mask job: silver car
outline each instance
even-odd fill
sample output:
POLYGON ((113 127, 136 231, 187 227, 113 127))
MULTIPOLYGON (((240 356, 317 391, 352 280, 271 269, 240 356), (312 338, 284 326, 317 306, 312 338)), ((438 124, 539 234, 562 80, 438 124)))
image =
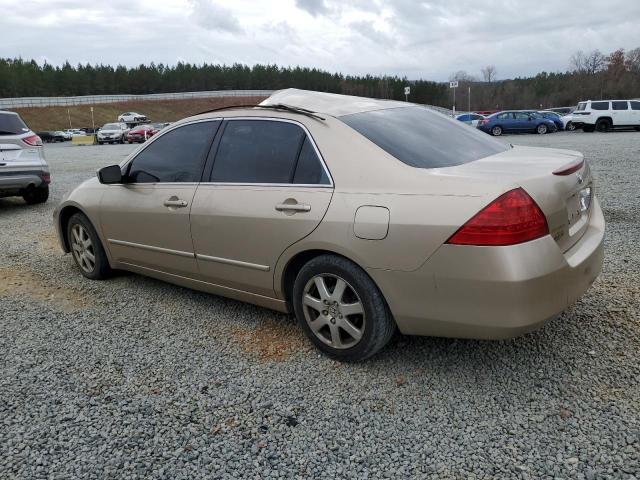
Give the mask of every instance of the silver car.
POLYGON ((107 123, 101 128, 97 134, 97 140, 98 144, 111 143, 124 143, 129 129, 125 123, 107 123))
POLYGON ((45 158, 41 138, 32 131, 28 127, 17 113, 8 111, 0 111, 0 197, 22 196, 28 204, 44 203, 48 198, 49 194, 50 173, 45 158))

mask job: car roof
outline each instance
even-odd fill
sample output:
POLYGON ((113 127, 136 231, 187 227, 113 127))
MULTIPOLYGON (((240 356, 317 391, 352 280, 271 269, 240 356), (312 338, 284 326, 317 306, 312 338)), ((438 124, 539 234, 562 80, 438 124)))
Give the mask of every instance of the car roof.
POLYGON ((264 100, 260 105, 272 105, 283 104, 289 106, 306 109, 315 112, 337 117, 356 113, 393 108, 397 108, 413 106, 413 104, 397 101, 376 99, 331 93, 310 91, 291 88, 274 92, 271 96, 264 100))

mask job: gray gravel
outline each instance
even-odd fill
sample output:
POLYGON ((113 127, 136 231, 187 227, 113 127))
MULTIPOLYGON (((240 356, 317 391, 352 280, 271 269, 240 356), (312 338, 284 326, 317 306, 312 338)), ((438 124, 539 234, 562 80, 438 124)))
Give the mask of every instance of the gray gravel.
POLYGON ((598 181, 598 192, 608 222, 604 273, 584 298, 544 329, 510 341, 476 341, 429 338, 397 338, 377 357, 360 365, 343 365, 319 356, 309 345, 290 318, 273 312, 126 273, 104 283, 85 280, 57 246, 50 213, 65 191, 92 175, 97 167, 118 161, 133 148, 127 145, 98 147, 46 146, 54 183, 51 201, 31 208, 15 198, 0 201, 0 478, 439 478, 583 478, 640 478, 640 320, 640 218, 640 133, 586 134, 579 132, 503 137, 511 143, 578 149, 587 155, 598 181))

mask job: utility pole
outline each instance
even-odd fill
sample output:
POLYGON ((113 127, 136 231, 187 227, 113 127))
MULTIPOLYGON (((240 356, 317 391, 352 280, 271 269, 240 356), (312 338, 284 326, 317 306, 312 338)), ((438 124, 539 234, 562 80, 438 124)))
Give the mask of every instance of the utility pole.
POLYGON ((70 112, 68 107, 67 110, 68 118, 69 126, 70 130, 72 127, 71 121, 70 118, 70 112))
POLYGON ((471 107, 471 88, 469 85, 468 90, 468 112, 471 112, 470 105, 471 107))
POLYGON ((450 88, 454 89, 453 90, 453 114, 455 117, 456 111, 456 89, 458 86, 458 81, 450 81, 450 88))

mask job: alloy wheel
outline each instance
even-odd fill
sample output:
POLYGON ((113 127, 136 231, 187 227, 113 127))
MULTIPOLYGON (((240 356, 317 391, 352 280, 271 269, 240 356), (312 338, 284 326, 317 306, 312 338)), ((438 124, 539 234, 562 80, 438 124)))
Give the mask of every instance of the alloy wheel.
POLYGON ((72 234, 71 243, 73 255, 77 263, 81 269, 88 273, 94 272, 96 259, 95 256, 95 251, 89 235, 85 228, 79 224, 74 224, 71 231, 72 234))
POLYGON ((358 295, 352 286, 343 278, 330 274, 320 274, 311 278, 304 287, 302 303, 305 319, 311 330, 317 338, 330 347, 338 349, 344 349, 354 347, 362 338, 365 328, 365 316, 364 307, 358 295))

